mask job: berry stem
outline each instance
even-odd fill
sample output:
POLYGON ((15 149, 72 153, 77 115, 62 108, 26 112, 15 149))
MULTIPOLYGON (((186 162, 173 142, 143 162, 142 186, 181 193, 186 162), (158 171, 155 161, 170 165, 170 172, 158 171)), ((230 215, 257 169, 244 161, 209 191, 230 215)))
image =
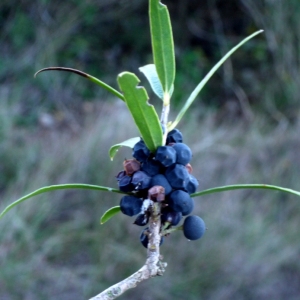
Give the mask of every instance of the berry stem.
POLYGON ((169 228, 171 229, 166 229, 161 231, 161 236, 165 236, 171 233, 179 230, 183 230, 183 226, 181 225, 182 226, 175 227, 169 228))

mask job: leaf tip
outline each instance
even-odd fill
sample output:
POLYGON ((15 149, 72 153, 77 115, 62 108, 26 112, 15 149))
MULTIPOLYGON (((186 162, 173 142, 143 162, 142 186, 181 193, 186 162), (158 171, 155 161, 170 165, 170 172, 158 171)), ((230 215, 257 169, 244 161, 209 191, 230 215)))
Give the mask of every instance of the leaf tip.
POLYGON ((87 78, 91 78, 91 76, 86 73, 76 69, 63 67, 46 67, 48 68, 44 68, 38 71, 34 74, 34 78, 40 73, 46 71, 64 71, 74 73, 83 77, 87 78))
POLYGON ((43 69, 42 69, 38 71, 34 74, 34 78, 36 78, 37 75, 43 71, 43 69))
POLYGON ((122 72, 118 74, 118 78, 120 78, 127 74, 129 72, 125 71, 123 72, 122 72))

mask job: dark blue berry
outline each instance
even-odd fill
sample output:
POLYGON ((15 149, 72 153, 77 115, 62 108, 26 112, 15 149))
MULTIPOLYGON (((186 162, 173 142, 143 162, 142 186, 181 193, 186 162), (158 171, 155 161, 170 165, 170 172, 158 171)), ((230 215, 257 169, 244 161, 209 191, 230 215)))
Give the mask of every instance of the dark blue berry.
POLYGON ((172 148, 176 151, 177 156, 176 163, 180 164, 185 165, 189 163, 192 157, 192 152, 191 150, 186 144, 182 143, 177 143, 173 145, 172 144, 172 148))
POLYGON ((126 174, 127 173, 123 170, 124 171, 121 171, 115 176, 118 182, 119 181, 126 175, 126 174))
POLYGON ((178 164, 176 164, 166 169, 165 174, 166 177, 171 186, 175 189, 185 189, 189 181, 189 174, 187 170, 184 165, 178 164))
POLYGON ((194 176, 190 174, 189 177, 189 182, 188 182, 186 187, 185 190, 190 194, 195 193, 199 185, 198 181, 194 176))
POLYGON ((124 176, 118 181, 119 189, 124 192, 130 192, 134 190, 134 185, 131 183, 132 177, 131 177, 127 175, 124 176))
POLYGON ((178 225, 181 220, 182 216, 182 213, 180 212, 176 212, 169 207, 165 207, 167 208, 162 209, 161 216, 161 221, 163 224, 167 222, 170 223, 171 226, 175 226, 178 225))
POLYGON ((182 143, 183 141, 182 137, 182 133, 177 129, 174 129, 168 133, 167 137, 166 144, 175 143, 182 143))
POLYGON ((183 232, 185 237, 190 240, 196 240, 202 237, 205 232, 206 228, 204 221, 200 217, 193 215, 192 216, 188 216, 184 221, 183 226, 183 232))
POLYGON ((123 214, 130 216, 133 216, 141 212, 142 204, 143 204, 143 200, 134 196, 130 196, 126 195, 128 196, 123 196, 120 202, 120 208, 123 214))
MULTIPOLYGON (((149 234, 148 227, 146 228, 141 232, 140 236, 140 240, 143 246, 146 248, 148 247, 148 241, 149 243, 148 234, 149 234)), ((163 244, 164 237, 161 237, 160 246, 163 244)))
POLYGON ((176 151, 173 147, 169 146, 162 146, 157 148, 155 156, 155 159, 161 163, 164 167, 168 167, 176 163, 176 151))
POLYGON ((146 146, 143 140, 140 141, 134 145, 132 156, 138 160, 139 162, 143 162, 147 160, 150 155, 150 151, 146 146))
POLYGON ((139 214, 133 224, 140 226, 144 226, 148 223, 149 219, 149 218, 148 214, 142 214, 144 213, 140 214, 139 214))
POLYGON ((191 213, 194 207, 194 201, 187 192, 180 190, 174 190, 169 196, 169 201, 168 199, 169 206, 171 209, 177 212, 181 212, 183 216, 187 215, 191 213))
POLYGON ((154 176, 153 176, 151 180, 151 187, 154 186, 160 186, 164 187, 165 191, 165 195, 168 195, 172 190, 172 188, 170 184, 166 178, 163 174, 158 174, 154 176))
POLYGON ((149 159, 145 161, 144 161, 142 165, 141 170, 145 172, 151 176, 153 176, 157 174, 159 174, 161 167, 160 163, 157 161, 153 159, 149 159))
POLYGON ((151 181, 151 177, 147 175, 148 174, 142 171, 138 171, 133 174, 131 184, 132 182, 132 184, 136 190, 141 190, 148 189, 150 186, 151 181))

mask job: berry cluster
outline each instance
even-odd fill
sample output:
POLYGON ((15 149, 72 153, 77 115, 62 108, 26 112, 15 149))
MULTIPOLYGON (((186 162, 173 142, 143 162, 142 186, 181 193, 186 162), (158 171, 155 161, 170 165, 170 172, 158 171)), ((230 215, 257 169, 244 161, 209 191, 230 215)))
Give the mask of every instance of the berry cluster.
MULTIPOLYGON (((131 193, 131 195, 127 195, 122 198, 120 204, 121 211, 126 215, 131 216, 138 215, 133 223, 139 226, 144 226, 148 223, 152 201, 162 202, 161 217, 162 229, 168 229, 179 224, 183 216, 189 215, 192 211, 194 207, 194 200, 189 196, 196 191, 198 186, 198 181, 192 174, 192 166, 189 164, 192 157, 191 149, 183 142, 181 133, 177 128, 168 133, 165 146, 158 147, 155 153, 151 153, 142 139, 134 145, 133 154, 134 159, 125 160, 123 164, 124 170, 120 172, 116 176, 120 190, 127 193, 131 193)), ((201 238, 205 231, 205 223, 200 217, 192 215, 185 218, 182 228, 185 237, 190 240, 195 240, 201 238)), ((140 238, 141 243, 147 248, 148 242, 148 227, 142 231, 140 238)), ((164 241, 162 236, 161 243, 164 241)))

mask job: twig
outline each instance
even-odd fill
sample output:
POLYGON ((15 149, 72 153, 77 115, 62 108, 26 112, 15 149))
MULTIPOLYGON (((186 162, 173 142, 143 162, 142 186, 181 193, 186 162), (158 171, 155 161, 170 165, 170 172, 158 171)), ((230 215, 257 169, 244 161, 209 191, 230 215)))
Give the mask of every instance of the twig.
POLYGON ((162 276, 167 265, 166 263, 161 262, 159 247, 161 239, 160 230, 161 224, 160 217, 161 203, 155 202, 152 207, 152 210, 149 222, 149 231, 150 233, 148 237, 149 240, 147 254, 147 259, 145 265, 140 269, 136 272, 127 278, 116 284, 110 287, 99 294, 89 300, 108 300, 115 299, 129 289, 136 287, 140 282, 156 276, 162 276))

